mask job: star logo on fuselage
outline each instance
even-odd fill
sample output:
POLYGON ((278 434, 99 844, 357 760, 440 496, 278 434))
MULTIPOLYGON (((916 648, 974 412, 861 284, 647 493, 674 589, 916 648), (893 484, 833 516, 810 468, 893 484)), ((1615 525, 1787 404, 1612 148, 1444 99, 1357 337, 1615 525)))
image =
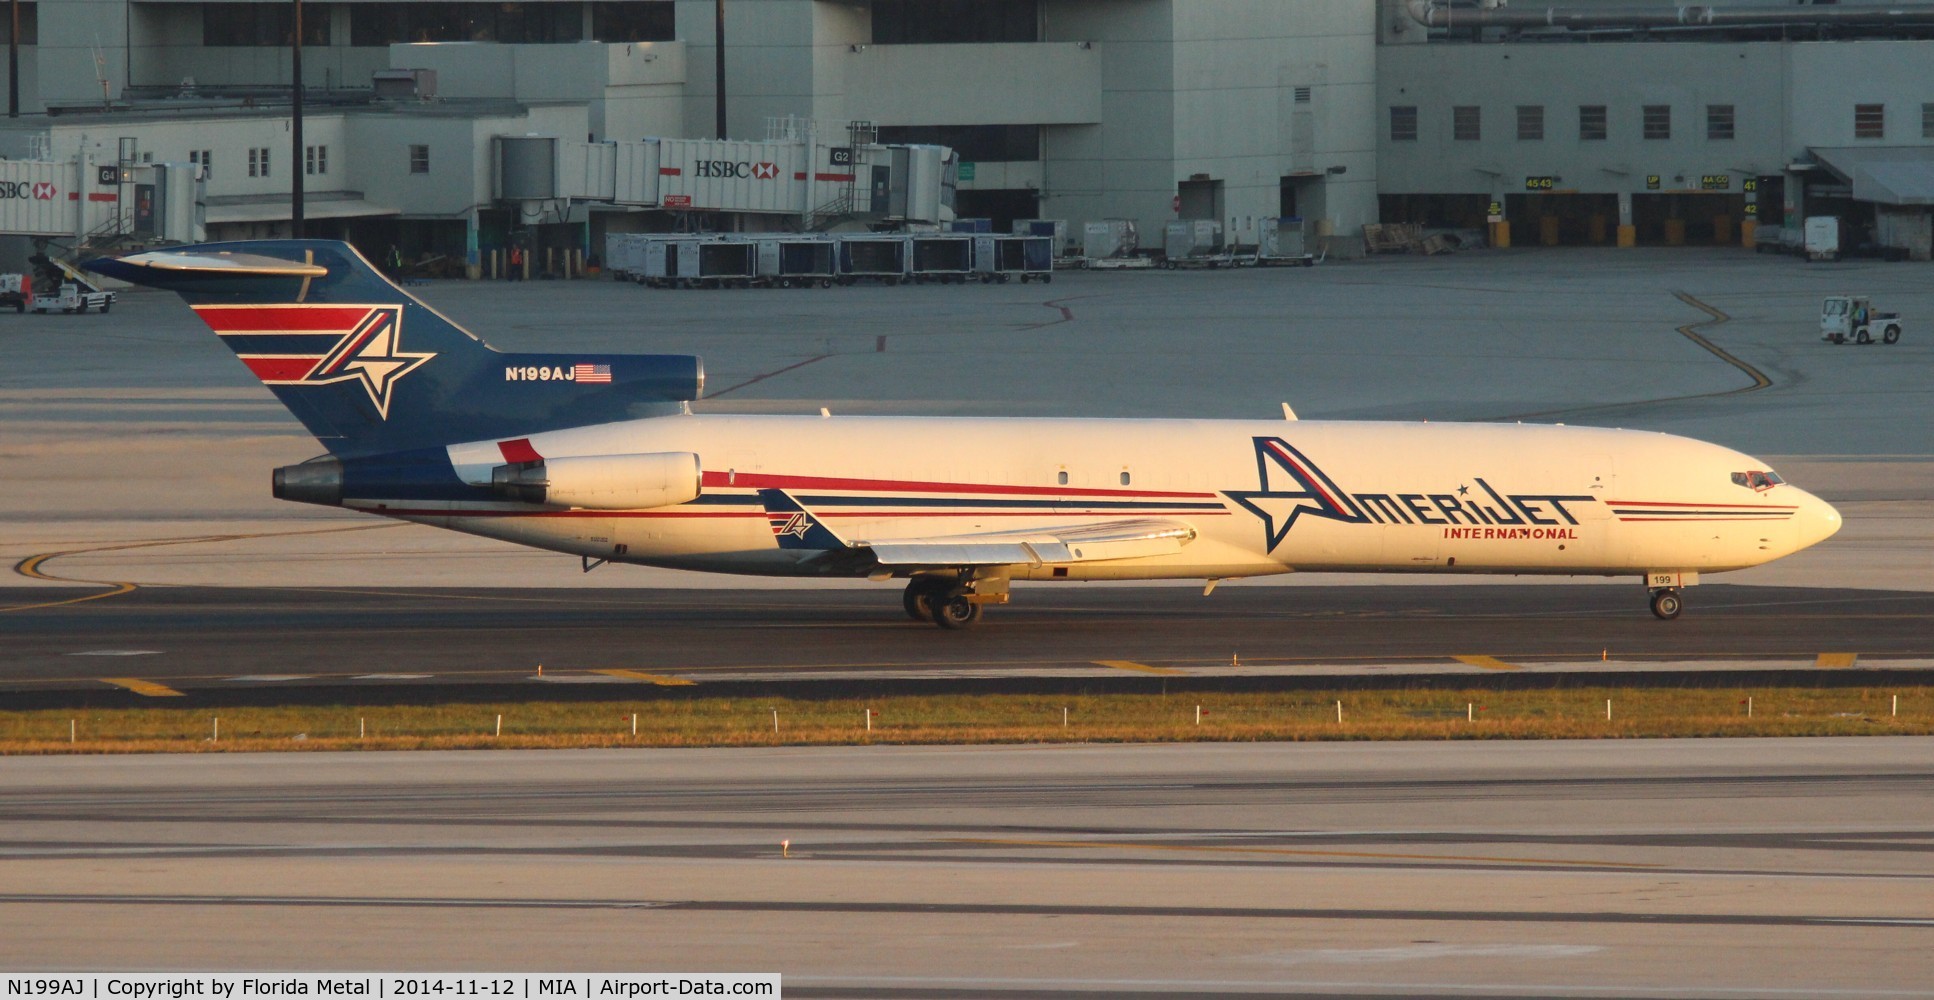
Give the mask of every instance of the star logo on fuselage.
POLYGON ((1253 439, 1258 470, 1259 489, 1252 491, 1223 491, 1224 496, 1262 520, 1267 541, 1265 552, 1279 547, 1300 517, 1308 516, 1349 523, 1363 523, 1368 520, 1346 493, 1295 448, 1282 439, 1257 437, 1253 439))
POLYGON ((360 382, 381 417, 386 420, 394 387, 401 378, 435 357, 435 353, 403 352, 400 348, 401 306, 373 307, 322 359, 300 382, 307 384, 323 384, 350 381, 360 382))

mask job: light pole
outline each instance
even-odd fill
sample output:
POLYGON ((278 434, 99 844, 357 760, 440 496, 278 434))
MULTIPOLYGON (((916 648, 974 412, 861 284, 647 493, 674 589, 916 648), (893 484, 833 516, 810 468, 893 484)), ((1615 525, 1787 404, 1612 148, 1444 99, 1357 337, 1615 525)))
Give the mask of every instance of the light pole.
POLYGON ((291 236, 300 240, 305 234, 304 203, 304 172, 306 168, 303 123, 303 87, 302 68, 303 0, 293 0, 294 18, 292 41, 292 74, 291 236))
POLYGON ((716 0, 715 19, 715 70, 716 92, 716 124, 717 138, 723 140, 728 138, 727 127, 727 107, 725 53, 725 0, 716 0))
POLYGON ((20 0, 9 0, 10 29, 9 36, 9 59, 8 66, 9 94, 8 111, 9 117, 19 117, 19 50, 21 25, 20 16, 20 0))

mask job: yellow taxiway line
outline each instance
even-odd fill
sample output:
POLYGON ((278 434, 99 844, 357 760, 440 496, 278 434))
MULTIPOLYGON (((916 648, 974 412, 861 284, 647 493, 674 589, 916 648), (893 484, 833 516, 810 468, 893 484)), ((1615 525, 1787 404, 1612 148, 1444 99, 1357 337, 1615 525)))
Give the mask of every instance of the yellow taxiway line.
POLYGON ((693 686, 697 683, 691 680, 677 677, 624 669, 599 669, 588 672, 595 674, 636 681, 662 686, 693 686))
POLYGON ((1179 669, 1158 667, 1132 661, 1110 660, 1097 660, 1092 662, 1098 665, 1115 669, 1152 674, 1167 675, 1183 675, 1187 672, 1179 669))
POLYGON ((123 688, 145 696, 154 697, 182 697, 183 693, 158 682, 137 678, 100 678, 103 682, 123 688))
POLYGON ((1513 671, 1522 669, 1519 665, 1503 661, 1495 657, 1483 655, 1458 655, 1453 657, 1456 661, 1487 670, 1502 671, 1513 671))

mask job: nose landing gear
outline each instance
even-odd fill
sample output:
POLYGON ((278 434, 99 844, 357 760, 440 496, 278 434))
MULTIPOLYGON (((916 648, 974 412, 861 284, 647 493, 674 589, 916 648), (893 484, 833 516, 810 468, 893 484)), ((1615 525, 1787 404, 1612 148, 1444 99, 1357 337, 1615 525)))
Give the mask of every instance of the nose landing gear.
POLYGON ((1670 620, 1678 618, 1683 608, 1682 600, 1677 589, 1658 589, 1651 592, 1650 605, 1652 613, 1661 620, 1670 620))

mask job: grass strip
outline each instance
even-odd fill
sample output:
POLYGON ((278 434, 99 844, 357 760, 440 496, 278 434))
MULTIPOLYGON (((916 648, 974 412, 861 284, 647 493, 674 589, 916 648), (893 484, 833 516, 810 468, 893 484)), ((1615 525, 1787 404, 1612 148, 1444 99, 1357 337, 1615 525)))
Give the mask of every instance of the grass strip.
POLYGON ((211 752, 254 751, 924 744, 1507 739, 1889 735, 1934 734, 1934 686, 1893 688, 1784 687, 1592 688, 1517 691, 1400 689, 1338 692, 906 696, 838 699, 694 698, 591 702, 467 702, 422 706, 298 706, 198 709, 168 707, 0 712, 0 754, 211 752))

